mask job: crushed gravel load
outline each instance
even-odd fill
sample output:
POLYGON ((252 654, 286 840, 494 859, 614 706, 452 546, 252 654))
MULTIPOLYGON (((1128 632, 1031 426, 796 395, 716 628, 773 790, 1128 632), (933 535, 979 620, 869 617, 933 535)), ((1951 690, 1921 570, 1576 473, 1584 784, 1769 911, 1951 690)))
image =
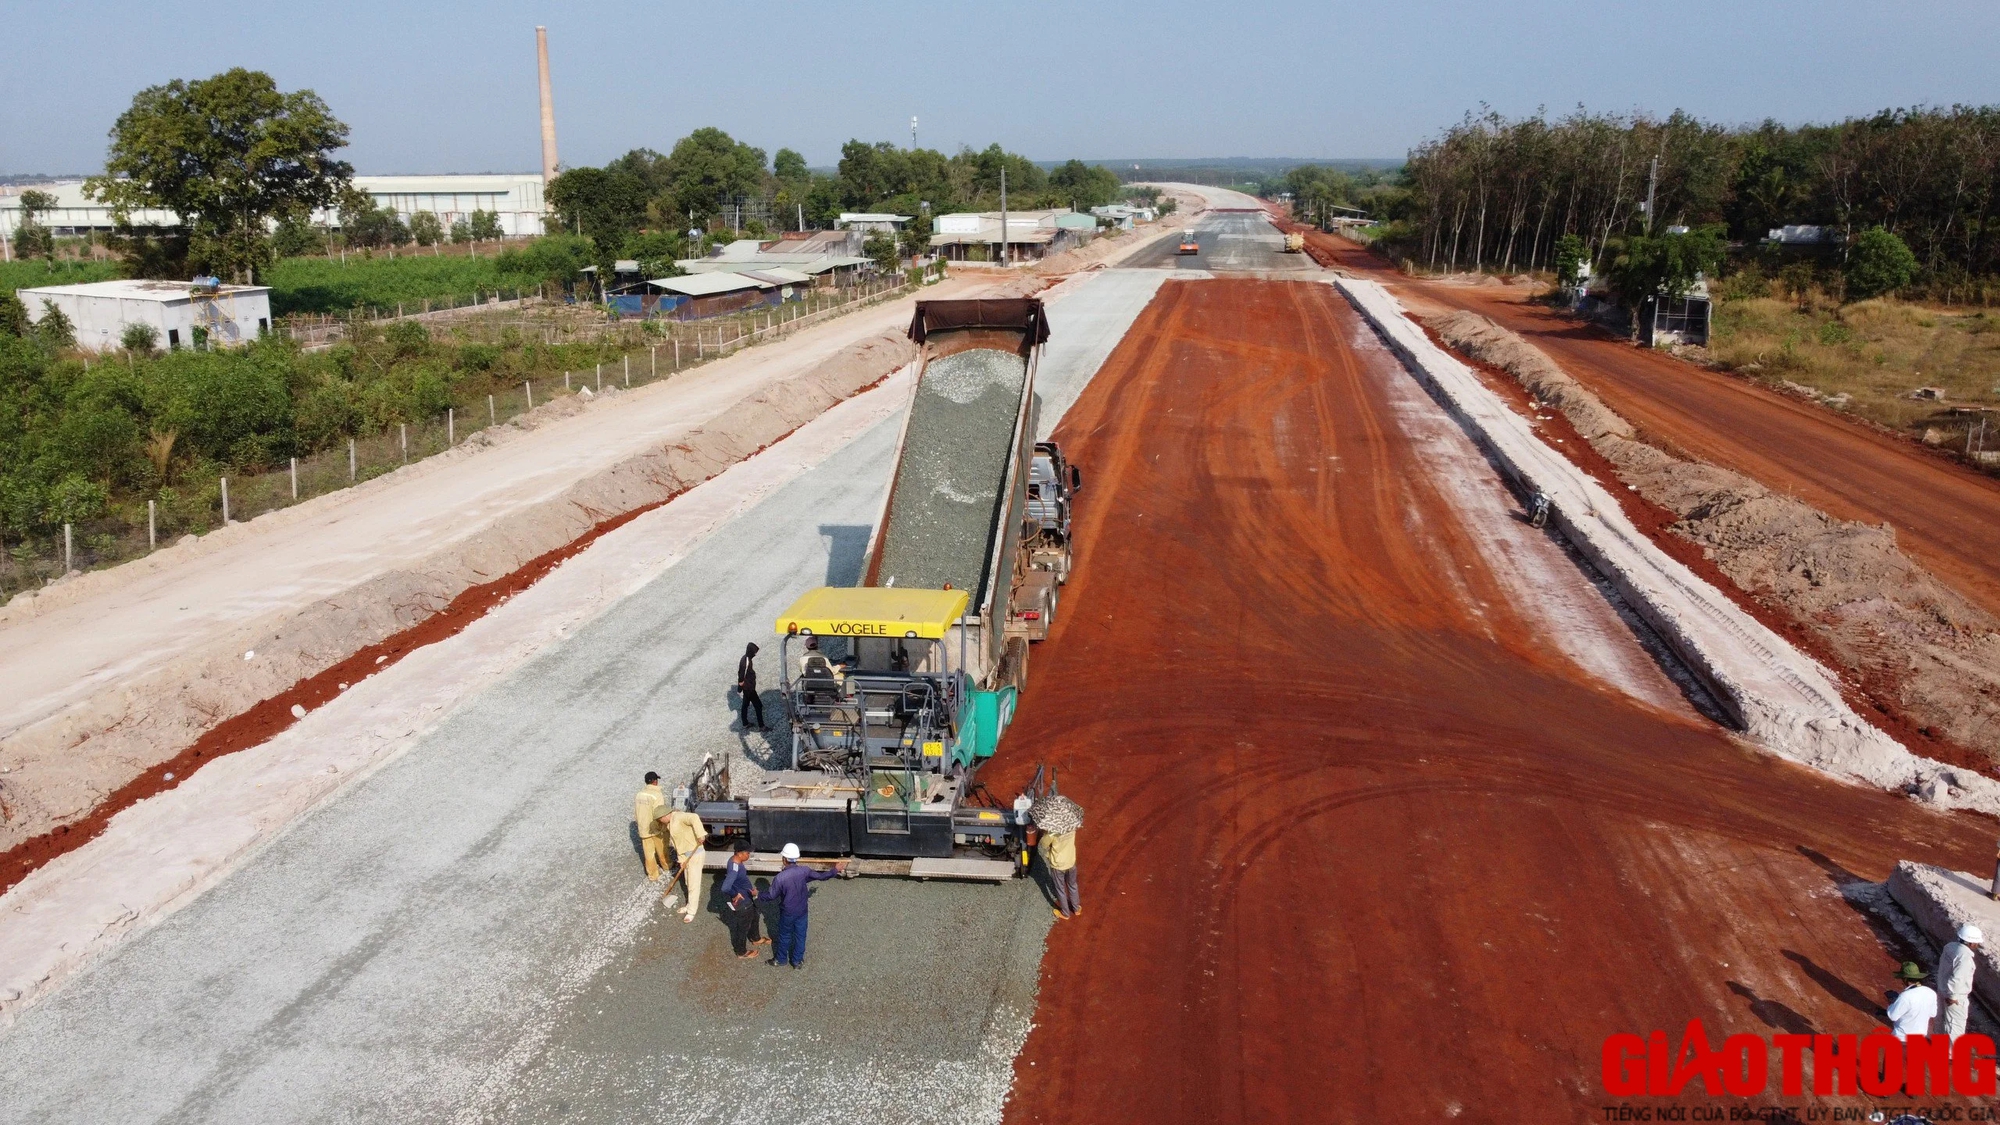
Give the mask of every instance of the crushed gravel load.
POLYGON ((928 361, 916 390, 880 547, 879 584, 928 589, 950 586, 979 596, 984 564, 992 549, 1014 428, 1026 382, 1027 359, 1017 353, 993 349, 974 349, 928 361))

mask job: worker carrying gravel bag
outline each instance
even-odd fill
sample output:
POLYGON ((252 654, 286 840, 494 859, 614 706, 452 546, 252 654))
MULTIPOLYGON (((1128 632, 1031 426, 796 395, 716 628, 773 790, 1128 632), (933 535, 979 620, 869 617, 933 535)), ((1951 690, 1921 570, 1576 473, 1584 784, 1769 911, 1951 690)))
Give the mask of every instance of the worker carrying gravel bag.
POLYGON ((1055 903, 1053 912, 1058 919, 1067 919, 1081 914, 1077 867, 1076 836, 1082 826, 1083 812, 1074 801, 1059 795, 1050 795, 1034 802, 1030 815, 1041 835, 1037 850, 1049 878, 1055 903))

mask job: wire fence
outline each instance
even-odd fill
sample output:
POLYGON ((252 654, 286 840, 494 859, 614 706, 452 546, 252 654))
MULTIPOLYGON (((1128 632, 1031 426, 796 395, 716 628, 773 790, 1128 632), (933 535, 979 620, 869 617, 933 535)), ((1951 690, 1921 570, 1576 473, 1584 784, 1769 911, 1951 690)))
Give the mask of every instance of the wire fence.
MULTIPOLYGON (((905 293, 913 286, 913 278, 896 275, 775 307, 752 309, 702 322, 611 323, 627 347, 617 358, 589 367, 546 375, 455 402, 443 415, 388 427, 256 472, 180 479, 144 501, 125 501, 100 518, 65 524, 7 542, 0 551, 0 600, 76 573, 116 565, 232 523, 241 523, 380 477, 466 442, 483 430, 506 423, 570 396, 639 388, 667 380, 752 345, 786 336, 830 319, 905 293)), ((499 334, 513 327, 514 317, 495 314, 494 324, 469 324, 470 335, 499 334)))
POLYGON ((533 290, 514 288, 476 290, 471 294, 432 298, 382 307, 360 306, 340 314, 292 313, 277 318, 279 330, 304 347, 311 348, 325 346, 351 335, 358 325, 380 326, 405 318, 444 319, 454 313, 521 306, 530 301, 548 300, 548 287, 544 285, 533 290))

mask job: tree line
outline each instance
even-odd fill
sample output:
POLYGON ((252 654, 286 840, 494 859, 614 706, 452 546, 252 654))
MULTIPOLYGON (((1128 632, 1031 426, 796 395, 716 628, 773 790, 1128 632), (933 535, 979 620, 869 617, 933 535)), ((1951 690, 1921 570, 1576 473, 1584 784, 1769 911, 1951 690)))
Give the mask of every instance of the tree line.
POLYGON ((2000 272, 2000 106, 1895 109, 1834 124, 1724 126, 1678 111, 1664 118, 1577 111, 1555 120, 1542 113, 1514 120, 1491 111, 1472 114, 1411 151, 1404 175, 1411 207, 1403 225, 1388 234, 1400 253, 1432 269, 1551 269, 1563 238, 1577 239, 1591 263, 1608 263, 1630 238, 1658 238, 1671 226, 1707 230, 1715 239, 1753 245, 1774 228, 1797 224, 1821 225, 1837 232, 1836 251, 1843 259, 1865 231, 1878 228, 1908 245, 1921 279, 1942 283, 2000 272))
POLYGON ((876 211, 908 215, 912 220, 899 241, 876 248, 886 262, 918 252, 928 243, 933 215, 956 211, 998 209, 1003 171, 1009 206, 1018 210, 1073 206, 1081 211, 1120 198, 1124 192, 1115 172, 1073 159, 1051 171, 994 143, 982 151, 965 148, 950 157, 936 150, 851 140, 844 144, 835 174, 813 172, 799 152, 781 147, 773 157, 717 128, 701 128, 678 140, 665 155, 651 148, 636 148, 602 166, 567 169, 549 186, 548 201, 563 229, 593 240, 604 263, 620 257, 639 261, 654 276, 671 275, 673 258, 699 255, 709 228, 763 238, 792 228, 830 229, 842 211, 876 211))

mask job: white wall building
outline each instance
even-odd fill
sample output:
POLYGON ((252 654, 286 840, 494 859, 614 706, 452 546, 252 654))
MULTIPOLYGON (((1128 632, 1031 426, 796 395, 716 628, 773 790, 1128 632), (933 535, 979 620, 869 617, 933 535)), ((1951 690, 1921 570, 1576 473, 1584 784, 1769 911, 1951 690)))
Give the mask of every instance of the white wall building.
POLYGON ((102 282, 18 289, 17 293, 31 321, 38 322, 46 315, 45 301, 62 311, 74 326, 78 347, 105 352, 120 347, 126 327, 139 322, 154 327, 157 345, 169 348, 193 345, 197 327, 204 329, 209 345, 227 346, 251 342, 270 330, 269 287, 228 285, 206 288, 185 282, 118 280, 102 282))
MULTIPOLYGON (((353 186, 370 194, 377 207, 388 207, 406 218, 419 211, 435 212, 445 227, 479 209, 497 213, 503 234, 514 237, 543 234, 544 196, 540 174, 520 174, 404 176, 353 176, 353 186)), ((27 190, 39 190, 56 197, 56 207, 38 220, 59 235, 76 235, 87 231, 109 231, 114 227, 109 206, 85 195, 82 180, 35 185, 12 185, 0 189, 0 229, 10 240, 20 224, 20 194, 27 190)), ((148 210, 133 214, 134 225, 177 226, 178 218, 170 211, 148 210)), ((317 212, 313 222, 338 226, 337 214, 317 212)))

